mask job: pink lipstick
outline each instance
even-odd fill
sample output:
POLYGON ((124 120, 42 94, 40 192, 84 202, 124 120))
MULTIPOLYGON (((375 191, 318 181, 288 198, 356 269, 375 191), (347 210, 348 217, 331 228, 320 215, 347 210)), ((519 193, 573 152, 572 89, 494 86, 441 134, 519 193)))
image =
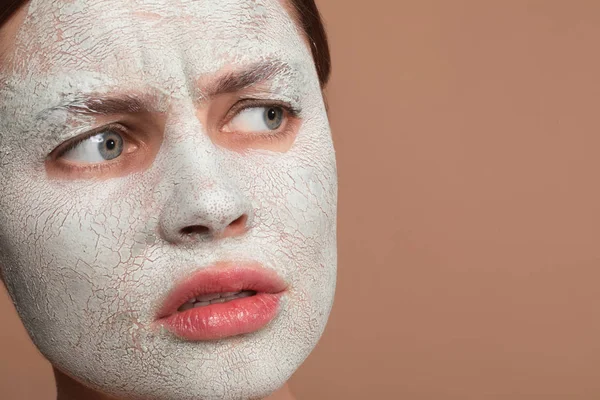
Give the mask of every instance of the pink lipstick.
POLYGON ((274 271, 268 270, 258 263, 218 263, 213 266, 202 269, 194 273, 175 286, 168 294, 165 301, 157 314, 155 325, 163 326, 172 333, 183 339, 193 341, 218 339, 256 331, 262 328, 275 318, 279 309, 280 299, 287 285, 274 271))

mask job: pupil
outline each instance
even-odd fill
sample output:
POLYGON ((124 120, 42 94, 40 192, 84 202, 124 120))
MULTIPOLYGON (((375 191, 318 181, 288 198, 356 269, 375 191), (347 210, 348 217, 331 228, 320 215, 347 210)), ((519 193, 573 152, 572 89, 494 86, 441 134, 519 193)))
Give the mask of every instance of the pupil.
POLYGON ((108 150, 113 150, 115 148, 116 144, 114 140, 115 139, 109 139, 106 143, 106 144, 108 150))
POLYGON ((271 107, 268 111, 267 115, 269 119, 270 120, 274 120, 276 117, 276 111, 272 108, 271 107))

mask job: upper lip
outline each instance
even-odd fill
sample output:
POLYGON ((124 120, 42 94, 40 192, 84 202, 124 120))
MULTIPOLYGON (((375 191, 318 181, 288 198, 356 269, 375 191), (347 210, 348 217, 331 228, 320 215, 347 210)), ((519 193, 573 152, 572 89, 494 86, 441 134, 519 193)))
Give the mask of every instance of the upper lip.
POLYGON ((207 294, 228 292, 251 291, 275 294, 284 291, 287 286, 283 279, 278 276, 276 272, 268 269, 256 262, 220 262, 211 266, 198 270, 174 285, 169 291, 156 316, 157 320, 175 314, 179 307, 192 298, 207 294))

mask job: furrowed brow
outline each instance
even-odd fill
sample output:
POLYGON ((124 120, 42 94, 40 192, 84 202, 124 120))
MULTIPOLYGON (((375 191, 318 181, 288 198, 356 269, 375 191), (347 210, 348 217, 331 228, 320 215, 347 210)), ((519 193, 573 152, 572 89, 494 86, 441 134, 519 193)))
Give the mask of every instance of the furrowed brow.
MULTIPOLYGON (((40 119, 56 111, 65 110, 73 114, 78 114, 99 116, 121 114, 127 114, 156 111, 152 105, 158 98, 131 94, 104 95, 88 94, 79 94, 73 99, 62 104, 45 109, 37 115, 40 119)), ((254 85, 265 82, 276 76, 293 74, 295 70, 288 63, 277 61, 268 61, 250 65, 243 69, 222 74, 212 82, 205 85, 199 85, 199 98, 211 98, 219 94, 238 92, 254 85)), ((204 78, 199 81, 206 82, 204 78)))

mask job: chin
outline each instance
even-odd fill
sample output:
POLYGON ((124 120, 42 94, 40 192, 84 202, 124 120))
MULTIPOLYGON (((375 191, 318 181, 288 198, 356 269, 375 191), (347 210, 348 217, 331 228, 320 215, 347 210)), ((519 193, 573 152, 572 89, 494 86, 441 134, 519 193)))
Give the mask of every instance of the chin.
POLYGON ((316 298, 306 298, 307 291, 289 293, 282 297, 281 309, 276 318, 260 330, 219 340, 197 341, 185 341, 164 330, 153 331, 131 314, 124 313, 94 331, 82 330, 79 324, 70 325, 69 320, 62 320, 62 326, 37 326, 34 319, 24 318, 24 322, 34 342, 55 368, 87 387, 118 399, 163 400, 261 399, 280 389, 309 355, 323 333, 331 308, 334 286, 324 285, 310 291, 316 298))

